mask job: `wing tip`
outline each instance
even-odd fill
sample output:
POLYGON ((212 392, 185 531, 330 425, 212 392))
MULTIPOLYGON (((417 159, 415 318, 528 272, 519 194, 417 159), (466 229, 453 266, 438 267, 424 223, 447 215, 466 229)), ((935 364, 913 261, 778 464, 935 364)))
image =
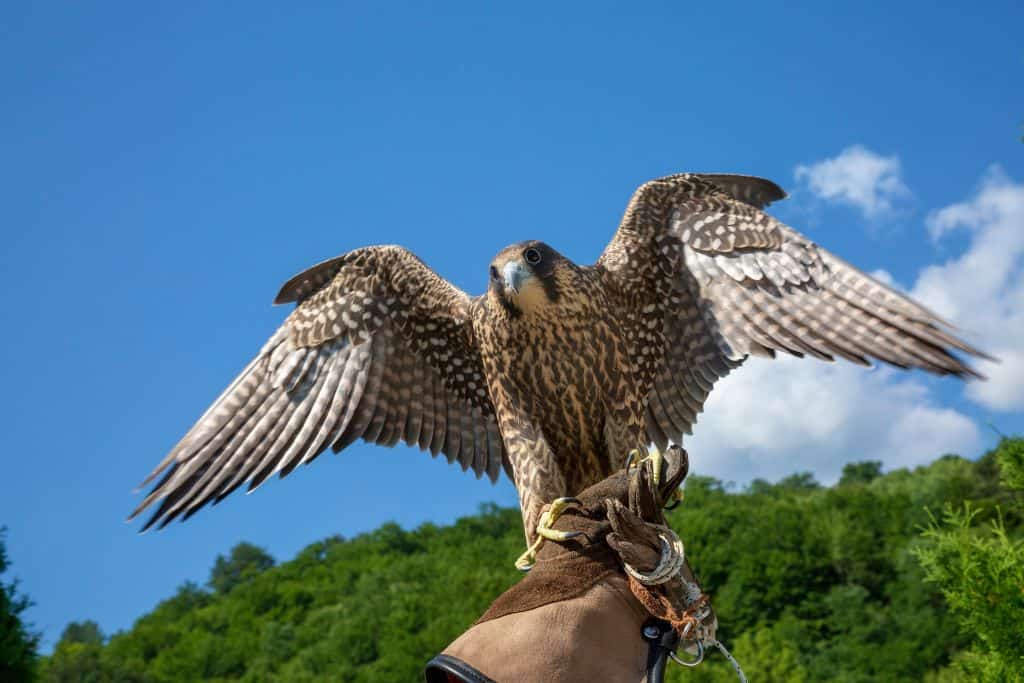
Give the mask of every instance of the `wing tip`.
POLYGON ((750 204, 756 208, 763 209, 773 203, 787 199, 789 195, 783 188, 773 181, 759 176, 740 174, 714 173, 701 173, 693 175, 706 179, 734 199, 750 204))
POLYGON ((282 285, 274 299, 273 305, 279 305, 300 302, 307 297, 331 281, 340 269, 349 254, 343 254, 323 261, 307 268, 291 278, 282 285))

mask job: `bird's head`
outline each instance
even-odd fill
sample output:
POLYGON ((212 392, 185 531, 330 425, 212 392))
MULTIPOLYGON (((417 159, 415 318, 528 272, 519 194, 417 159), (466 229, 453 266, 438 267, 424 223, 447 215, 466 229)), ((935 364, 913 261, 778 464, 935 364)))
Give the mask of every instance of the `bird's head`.
POLYGON ((560 296, 559 282, 572 268, 571 262, 551 247, 539 241, 528 241, 515 244, 505 248, 490 263, 489 297, 502 306, 514 317, 539 310, 557 302, 560 296))

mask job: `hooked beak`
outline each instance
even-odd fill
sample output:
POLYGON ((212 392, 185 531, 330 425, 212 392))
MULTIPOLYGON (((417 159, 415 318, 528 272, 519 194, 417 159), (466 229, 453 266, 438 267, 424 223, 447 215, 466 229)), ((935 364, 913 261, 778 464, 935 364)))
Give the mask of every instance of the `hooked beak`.
POLYGON ((502 274, 505 287, 518 294, 523 284, 528 278, 532 277, 532 273, 525 268, 519 261, 509 261, 503 268, 502 274))

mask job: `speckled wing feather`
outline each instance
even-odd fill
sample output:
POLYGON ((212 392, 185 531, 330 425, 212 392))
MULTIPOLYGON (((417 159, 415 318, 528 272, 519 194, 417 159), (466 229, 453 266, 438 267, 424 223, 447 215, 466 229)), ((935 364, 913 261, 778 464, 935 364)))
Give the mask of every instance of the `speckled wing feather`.
POLYGON ((769 202, 786 197, 771 181, 743 176, 683 174, 646 182, 633 196, 619 229, 598 262, 622 287, 665 287, 673 293, 662 308, 666 346, 663 360, 648 395, 648 437, 661 445, 688 432, 713 384, 750 355, 774 357, 776 351, 828 360, 838 357, 867 365, 872 357, 903 368, 919 368, 938 374, 977 376, 953 351, 980 356, 984 354, 954 336, 948 323, 908 298, 859 271, 761 210, 769 202))
POLYGON ((731 174, 699 174, 700 180, 709 182, 726 195, 762 210, 771 203, 785 199, 788 195, 785 191, 772 181, 754 176, 731 174))
POLYGON ((252 490, 274 473, 284 477, 298 465, 308 463, 329 447, 337 451, 358 439, 390 446, 401 440, 436 455, 443 452, 450 461, 495 481, 506 458, 469 324, 470 297, 438 276, 406 249, 388 246, 359 249, 311 268, 285 284, 275 302, 299 302, 296 308, 259 353, 142 484, 163 475, 131 517, 154 505, 158 507, 144 528, 190 516, 206 504, 219 501, 243 484, 252 490))

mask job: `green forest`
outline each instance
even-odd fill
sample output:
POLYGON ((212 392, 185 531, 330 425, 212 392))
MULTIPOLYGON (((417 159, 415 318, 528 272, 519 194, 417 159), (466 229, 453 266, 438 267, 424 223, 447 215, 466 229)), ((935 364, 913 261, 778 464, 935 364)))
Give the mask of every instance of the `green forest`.
MULTIPOLYGON (((822 487, 808 474, 796 474, 773 484, 759 480, 738 491, 714 479, 692 475, 686 483, 684 503, 669 515, 705 590, 711 594, 720 623, 719 637, 731 648, 752 681, 1024 681, 1024 439, 1003 439, 996 449, 975 461, 948 454, 921 468, 883 473, 879 462, 848 464, 836 486, 822 487)), ((391 524, 355 538, 332 537, 311 544, 291 560, 279 564, 261 549, 243 542, 215 561, 207 585, 186 584, 125 631, 106 637, 93 622, 69 623, 52 656, 30 659, 36 642, 17 616, 26 599, 13 584, 3 584, 0 679, 98 683, 142 681, 419 681, 423 663, 463 631, 518 574, 512 564, 524 544, 517 510, 487 507, 445 528, 427 524, 409 532, 391 524)), ((734 681, 734 674, 715 652, 696 670, 671 667, 669 681, 734 681)))

